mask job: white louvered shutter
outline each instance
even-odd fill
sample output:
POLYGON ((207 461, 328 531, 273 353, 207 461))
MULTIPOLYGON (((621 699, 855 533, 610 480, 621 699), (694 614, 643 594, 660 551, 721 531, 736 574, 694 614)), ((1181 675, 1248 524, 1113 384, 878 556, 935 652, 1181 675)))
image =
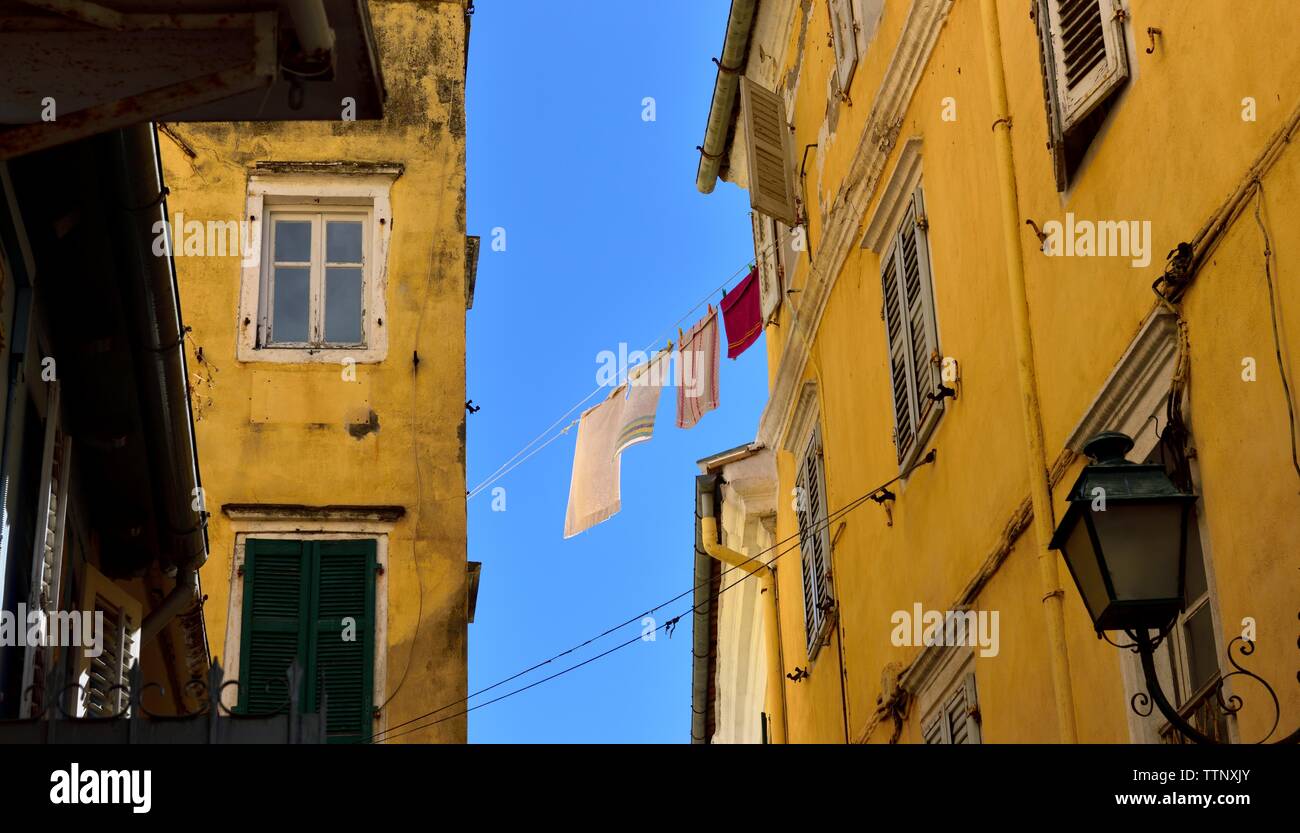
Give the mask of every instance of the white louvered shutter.
MULTIPOLYGON (((60 389, 57 382, 51 382, 48 387, 42 469, 32 561, 30 592, 27 602, 29 611, 41 611, 49 623, 59 608, 70 459, 70 442, 60 427, 60 389)), ((29 646, 24 659, 21 709, 24 717, 34 716, 42 710, 46 697, 45 682, 53 657, 53 648, 48 646, 29 646)))
POLYGON ((1055 91, 1060 114, 1062 131, 1067 133, 1122 84, 1129 76, 1123 36, 1123 24, 1117 0, 1045 0, 1049 16, 1048 23, 1055 76, 1055 91))
POLYGON ((89 648, 83 647, 80 658, 78 680, 80 691, 77 707, 77 716, 126 716, 129 711, 130 692, 127 688, 131 668, 140 659, 142 612, 142 605, 123 589, 87 564, 83 609, 102 616, 100 654, 92 657, 89 648))
POLYGON ((854 0, 828 0, 831 21, 832 35, 836 60, 838 86, 843 93, 848 91, 858 59, 856 32, 852 7, 854 0))
POLYGON ((789 132, 784 103, 779 96, 746 78, 741 78, 741 85, 743 120, 747 145, 750 201, 753 209, 788 225, 794 225, 796 220, 793 177, 790 165, 789 132))
POLYGON ((1044 5, 1048 0, 1034 0, 1038 4, 1035 18, 1038 31, 1040 65, 1044 91, 1044 101, 1047 125, 1048 147, 1052 157, 1054 176, 1058 192, 1065 192, 1067 184, 1066 150, 1056 87, 1057 81, 1050 32, 1049 16, 1044 5))
POLYGON ((784 288, 780 272, 779 255, 775 221, 757 212, 751 212, 756 262, 759 274, 761 309, 763 322, 768 322, 780 303, 784 288))

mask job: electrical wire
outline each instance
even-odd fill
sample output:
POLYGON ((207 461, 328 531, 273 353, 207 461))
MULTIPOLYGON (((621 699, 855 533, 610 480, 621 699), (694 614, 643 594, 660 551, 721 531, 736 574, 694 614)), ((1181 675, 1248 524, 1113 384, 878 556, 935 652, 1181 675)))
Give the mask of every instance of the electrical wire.
POLYGON ((1292 394, 1283 358, 1279 330, 1277 305, 1275 299, 1275 290, 1271 267, 1271 240, 1261 214, 1263 206, 1264 192, 1262 182, 1256 180, 1257 198, 1254 215, 1263 237, 1264 245, 1264 272, 1267 284, 1273 338, 1276 358, 1288 413, 1291 456, 1292 463, 1298 477, 1300 477, 1300 457, 1297 452, 1296 423, 1292 394))
MULTIPOLYGON (((483 703, 478 704, 415 729, 393 734, 397 730, 473 699, 579 650, 693 593, 712 582, 706 582, 695 586, 674 597, 558 654, 455 701, 376 733, 361 741, 378 743, 434 725, 522 692, 581 667, 642 639, 645 634, 639 634, 631 640, 548 677, 483 703)), ((762 564, 771 565, 792 549, 797 549, 803 537, 826 529, 842 516, 856 509, 890 486, 909 476, 919 467, 933 463, 936 457, 935 450, 931 451, 890 480, 850 501, 803 530, 797 532, 756 553, 737 565, 730 566, 719 573, 719 580, 735 570, 743 570, 746 574, 736 581, 723 587, 709 598, 714 599, 723 592, 738 585, 752 574, 744 567, 764 555, 792 541, 797 543, 762 564)), ((674 623, 695 608, 690 609, 667 621, 674 623)), ((665 622, 656 631, 669 623, 665 622)))
MULTIPOLYGON (((571 420, 556 434, 550 434, 576 411, 604 390, 606 386, 600 385, 568 409, 547 428, 522 447, 477 485, 467 491, 466 500, 470 500, 512 471, 530 457, 568 432, 579 420, 571 420), (538 449, 532 449, 536 444, 549 436, 538 449)), ((648 345, 642 352, 649 353, 672 334, 673 330, 683 323, 715 294, 721 291, 735 278, 752 267, 748 265, 743 265, 701 299, 668 327, 666 331, 648 345)), ((762 260, 799 227, 793 227, 780 234, 767 246, 756 252, 756 258, 762 260)))

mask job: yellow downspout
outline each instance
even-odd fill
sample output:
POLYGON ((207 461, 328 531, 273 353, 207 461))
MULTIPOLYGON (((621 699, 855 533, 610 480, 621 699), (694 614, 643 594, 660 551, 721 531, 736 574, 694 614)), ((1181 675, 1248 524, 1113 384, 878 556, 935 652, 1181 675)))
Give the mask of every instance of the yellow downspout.
POLYGON ((1029 480, 1044 611, 1046 616, 1051 668, 1060 743, 1077 743, 1077 731, 1064 624, 1063 599, 1056 554, 1047 547, 1055 527, 1029 318, 1029 310, 1021 245, 1017 186, 1012 155, 1011 122, 1001 49, 1000 31, 995 0, 980 0, 990 90, 995 112, 994 133, 998 176, 1001 196, 1003 232, 1024 424, 1029 447, 1029 480))
POLYGON ((785 743, 785 722, 782 672, 779 653, 779 637, 777 629, 777 609, 774 569, 758 558, 752 558, 720 545, 716 519, 709 513, 700 519, 700 529, 705 551, 709 556, 727 565, 738 568, 757 577, 760 583, 760 594, 766 600, 763 604, 763 615, 767 672, 766 709, 772 716, 772 742, 780 744, 785 743))

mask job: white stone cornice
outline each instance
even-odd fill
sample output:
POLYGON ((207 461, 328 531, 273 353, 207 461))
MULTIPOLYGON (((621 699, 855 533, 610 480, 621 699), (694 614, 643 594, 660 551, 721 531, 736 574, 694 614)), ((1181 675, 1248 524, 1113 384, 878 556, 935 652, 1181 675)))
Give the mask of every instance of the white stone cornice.
POLYGON ((839 187, 824 224, 822 238, 807 280, 794 305, 785 347, 780 358, 768 402, 760 420, 756 439, 769 447, 778 447, 786 432, 794 407, 797 390, 808 358, 808 350, 819 325, 835 281, 852 246, 855 234, 898 138, 904 115, 951 7, 953 0, 914 0, 862 133, 854 160, 839 187))

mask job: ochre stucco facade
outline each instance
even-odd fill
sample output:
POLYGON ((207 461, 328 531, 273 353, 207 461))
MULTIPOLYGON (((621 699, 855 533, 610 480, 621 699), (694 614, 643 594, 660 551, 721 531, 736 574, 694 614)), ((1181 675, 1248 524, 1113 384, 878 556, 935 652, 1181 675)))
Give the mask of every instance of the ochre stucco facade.
MULTIPOLYGON (((799 551, 777 561, 784 672, 810 671, 781 692, 790 742, 920 742, 932 688, 944 686, 942 660, 891 640, 895 611, 970 609, 999 612, 998 654, 953 659, 974 673, 982 742, 1057 742, 1062 736, 1055 709, 1035 534, 1029 513, 1028 456, 1012 329, 984 35, 978 0, 855 0, 858 33, 859 59, 845 98, 835 94, 826 2, 762 3, 745 75, 784 97, 791 129, 793 181, 801 196, 810 248, 788 265, 784 299, 766 330, 772 394, 756 439, 778 451, 775 541, 795 540, 799 530, 792 501, 798 453, 792 427, 808 413, 821 429, 827 505, 832 512, 899 474, 879 254, 863 243, 904 167, 920 166, 939 355, 956 360, 960 378, 926 444, 938 458, 895 485, 889 510, 870 501, 831 523, 835 625, 814 659, 806 654, 799 551)), ((1037 30, 1024 2, 996 4, 1012 121, 1011 133, 1038 388, 1056 522, 1064 513, 1066 492, 1085 462, 1074 434, 1090 420, 1135 435, 1138 453, 1153 447, 1178 350, 1179 323, 1151 291, 1169 251, 1214 219, 1300 105, 1300 54, 1286 47, 1300 32, 1300 18, 1282 4, 1183 3, 1167 9, 1129 2, 1123 26, 1129 73, 1063 191, 1058 193, 1049 151, 1037 30), (1068 212, 1081 220, 1150 222, 1144 266, 1127 257, 1048 257, 1025 220, 1066 222, 1068 212), (1159 369, 1143 382, 1112 378, 1113 370, 1159 369), (1131 411, 1098 416, 1097 404, 1123 400, 1131 411), (1149 54, 1147 27, 1163 30, 1149 54), (1143 363, 1131 354, 1145 351, 1166 356, 1143 363)), ((1231 672, 1224 653, 1249 617, 1257 625, 1254 655, 1235 658, 1273 683, 1282 702, 1280 734, 1293 731, 1300 709, 1296 630, 1300 601, 1300 475, 1292 466, 1287 407, 1274 354, 1263 240, 1250 194, 1180 300, 1189 384, 1184 402, 1212 603, 1218 673, 1231 672)), ((1151 741, 1161 728, 1130 713, 1135 678, 1129 656, 1098 638, 1064 563, 1059 568, 1077 738, 1082 742, 1151 741)), ((1295 396, 1300 234, 1289 220, 1300 212, 1300 152, 1283 142, 1260 176, 1285 363, 1295 396)), ((1247 703, 1228 731, 1242 743, 1266 734, 1274 714, 1264 689, 1238 678, 1233 689, 1247 703)), ((740 162, 723 178, 745 179, 740 162)))
MULTIPOLYGON (((174 139, 160 135, 172 210, 199 222, 247 219, 254 241, 263 241, 261 219, 251 213, 251 180, 295 184, 299 191, 279 198, 313 211, 314 194, 326 203, 355 204, 373 212, 367 279, 379 288, 380 314, 366 301, 368 349, 277 350, 260 356, 256 316, 246 314, 250 296, 256 311, 259 259, 246 269, 238 257, 178 256, 176 262, 190 345, 191 384, 212 554, 201 574, 211 651, 229 671, 237 664, 244 541, 252 537, 319 539, 364 537, 377 540, 374 732, 398 725, 466 696, 467 589, 465 489, 465 347, 466 285, 464 96, 467 17, 460 4, 376 1, 369 4, 387 93, 383 121, 170 125, 174 139)), ((467 724, 456 708, 435 715, 446 720, 403 736, 402 741, 464 742, 467 724)), ((399 732, 429 724, 420 719, 399 732)))

